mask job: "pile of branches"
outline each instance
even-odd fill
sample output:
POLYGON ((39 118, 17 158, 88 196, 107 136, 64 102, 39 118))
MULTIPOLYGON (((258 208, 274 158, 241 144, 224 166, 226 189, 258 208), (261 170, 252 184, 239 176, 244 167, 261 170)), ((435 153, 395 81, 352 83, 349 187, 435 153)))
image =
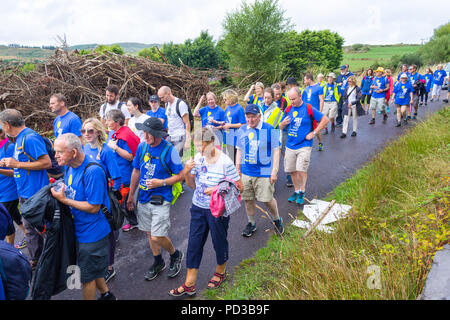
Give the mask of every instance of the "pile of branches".
POLYGON ((176 97, 183 98, 191 107, 197 104, 199 97, 211 89, 208 83, 208 72, 192 69, 184 65, 180 68, 169 64, 155 62, 144 58, 121 55, 110 53, 100 55, 95 53, 81 55, 76 52, 67 52, 57 48, 53 57, 43 64, 38 64, 34 70, 25 72, 21 71, 19 67, 11 70, 0 70, 0 105, 2 109, 11 108, 19 110, 25 117, 26 125, 41 132, 52 131, 52 123, 55 116, 49 109, 49 99, 53 93, 63 93, 68 100, 70 110, 80 116, 82 120, 92 116, 97 116, 101 105, 105 102, 105 88, 113 83, 119 87, 120 100, 124 102, 127 98, 134 97, 140 98, 145 102, 163 85, 169 86, 176 97))

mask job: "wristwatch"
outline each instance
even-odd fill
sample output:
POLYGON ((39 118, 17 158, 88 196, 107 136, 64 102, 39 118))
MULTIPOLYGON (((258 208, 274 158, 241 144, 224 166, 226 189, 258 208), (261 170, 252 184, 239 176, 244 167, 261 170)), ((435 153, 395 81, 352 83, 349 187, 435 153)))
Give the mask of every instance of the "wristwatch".
POLYGON ((163 186, 166 186, 166 181, 167 180, 163 179, 163 186))
POLYGON ((313 130, 312 132, 315 138, 316 135, 316 132, 313 130))

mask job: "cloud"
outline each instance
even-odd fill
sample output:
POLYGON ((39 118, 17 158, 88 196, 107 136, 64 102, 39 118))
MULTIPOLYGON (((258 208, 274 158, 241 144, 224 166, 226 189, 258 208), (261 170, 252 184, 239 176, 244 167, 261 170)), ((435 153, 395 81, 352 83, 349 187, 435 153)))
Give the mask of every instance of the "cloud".
MULTIPOLYGON (((193 39, 199 35, 201 30, 208 30, 216 40, 223 34, 222 23, 227 13, 239 8, 241 0, 230 0, 224 1, 202 0, 185 1, 177 0, 166 1, 144 0, 123 1, 115 0, 2 0, 2 10, 0 14, 0 43, 18 43, 30 45, 56 44, 56 35, 66 34, 69 44, 101 43, 106 44, 118 42, 162 43, 169 42, 180 43, 189 38, 193 39)), ((346 44, 361 43, 375 44, 404 43, 420 43, 421 39, 431 37, 434 28, 449 21, 445 0, 424 1, 420 0, 400 1, 385 0, 371 1, 358 0, 340 1, 331 0, 307 1, 279 0, 280 4, 299 32, 305 29, 316 30, 329 29, 343 36, 346 44)))

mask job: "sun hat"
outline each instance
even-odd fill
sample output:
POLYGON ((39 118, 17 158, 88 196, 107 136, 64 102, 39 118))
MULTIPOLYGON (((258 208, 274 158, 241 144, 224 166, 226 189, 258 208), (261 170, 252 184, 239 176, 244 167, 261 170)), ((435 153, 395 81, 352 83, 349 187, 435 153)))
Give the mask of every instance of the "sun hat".
POLYGON ((383 67, 379 67, 375 70, 375 74, 376 72, 380 72, 384 73, 385 71, 383 67))
POLYGON ((336 74, 332 72, 331 71, 328 75, 328 77, 332 77, 332 78, 336 79, 336 74))
POLYGON ((135 125, 138 130, 141 130, 146 132, 152 135, 153 137, 158 138, 163 138, 169 135, 168 134, 168 133, 164 131, 164 128, 162 123, 161 120, 155 117, 150 117, 142 123, 136 123, 135 125))

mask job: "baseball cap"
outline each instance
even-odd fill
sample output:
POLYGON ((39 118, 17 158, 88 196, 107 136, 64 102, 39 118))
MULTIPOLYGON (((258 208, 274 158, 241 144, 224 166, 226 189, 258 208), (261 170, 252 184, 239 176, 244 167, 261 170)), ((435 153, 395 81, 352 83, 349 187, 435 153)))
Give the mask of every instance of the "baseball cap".
POLYGON ((135 125, 138 130, 142 130, 152 135, 153 137, 158 138, 162 138, 168 136, 167 132, 164 131, 164 128, 162 123, 161 120, 155 117, 150 117, 142 123, 136 123, 135 125))
POLYGON ((260 111, 258 106, 254 104, 248 104, 246 107, 245 111, 246 115, 247 113, 256 114, 260 114, 260 111))
POLYGON ((156 95, 152 95, 149 99, 150 102, 155 101, 159 101, 159 97, 156 95))
POLYGON ((336 79, 336 74, 332 72, 331 71, 328 75, 328 77, 332 77, 332 78, 336 79))
POLYGON ((347 66, 346 65, 342 65, 340 68, 340 70, 343 70, 347 68, 347 66))
POLYGON ((294 84, 294 85, 298 85, 297 81, 295 77, 289 77, 286 82, 287 85, 294 84))
POLYGON ((408 80, 408 78, 407 74, 403 73, 402 73, 400 77, 401 78, 407 78, 408 80))

